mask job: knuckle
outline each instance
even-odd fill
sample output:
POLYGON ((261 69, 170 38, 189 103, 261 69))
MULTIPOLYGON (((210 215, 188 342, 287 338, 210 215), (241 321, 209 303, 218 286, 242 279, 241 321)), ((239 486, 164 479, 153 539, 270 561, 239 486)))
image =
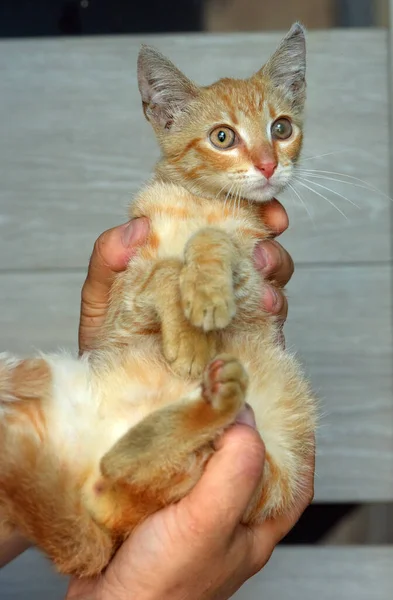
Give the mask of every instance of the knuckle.
POLYGON ((96 309, 98 304, 100 304, 95 297, 94 291, 94 287, 91 280, 89 276, 85 279, 81 291, 81 311, 86 312, 91 309, 96 309))
POLYGON ((270 256, 270 271, 275 272, 279 271, 282 267, 284 262, 284 254, 285 252, 281 245, 275 240, 270 240, 266 243, 267 247, 267 250, 270 256))

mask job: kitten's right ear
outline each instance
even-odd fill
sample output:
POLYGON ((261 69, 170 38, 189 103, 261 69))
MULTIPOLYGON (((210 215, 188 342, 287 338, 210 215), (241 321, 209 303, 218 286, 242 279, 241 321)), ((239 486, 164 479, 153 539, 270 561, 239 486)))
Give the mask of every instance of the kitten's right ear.
POLYGON ((143 45, 138 56, 138 84, 142 99, 143 107, 146 118, 156 127, 160 129, 169 129, 178 113, 186 109, 188 103, 199 94, 197 86, 181 73, 173 63, 154 48, 143 45))

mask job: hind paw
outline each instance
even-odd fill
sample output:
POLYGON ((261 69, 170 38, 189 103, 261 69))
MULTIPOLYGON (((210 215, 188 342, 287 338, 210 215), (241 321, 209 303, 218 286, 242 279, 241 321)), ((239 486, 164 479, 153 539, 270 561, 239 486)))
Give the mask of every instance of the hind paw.
POLYGON ((248 377, 244 368, 238 360, 229 355, 223 354, 216 357, 209 365, 204 373, 202 393, 205 400, 212 404, 214 409, 218 411, 231 409, 235 414, 242 408, 245 402, 246 393, 248 385, 248 377))

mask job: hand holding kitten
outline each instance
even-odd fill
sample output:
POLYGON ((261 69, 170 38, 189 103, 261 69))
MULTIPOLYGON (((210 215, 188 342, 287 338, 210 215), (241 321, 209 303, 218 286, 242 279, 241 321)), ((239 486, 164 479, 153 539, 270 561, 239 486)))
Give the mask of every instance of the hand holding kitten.
MULTIPOLYGON (((104 320, 108 305, 108 295, 116 273, 125 270, 129 260, 138 246, 142 245, 146 239, 149 231, 149 225, 147 219, 140 218, 123 225, 105 231, 96 241, 90 261, 88 274, 82 290, 81 316, 79 330, 79 346, 81 351, 91 348, 95 338, 104 320)), ((276 240, 268 240, 262 242, 257 246, 254 257, 256 267, 271 284, 266 285, 262 301, 264 309, 280 317, 285 321, 288 309, 287 300, 281 290, 281 286, 285 286, 292 276, 294 269, 293 262, 287 251, 276 240)), ((281 235, 288 228, 288 216, 283 206, 276 200, 266 203, 264 211, 264 222, 272 231, 274 237, 281 235)))
MULTIPOLYGON (((177 504, 169 506, 151 516, 133 532, 120 549, 103 575, 97 578, 72 579, 65 600, 108 600, 114 598, 121 600, 177 600, 183 599, 228 600, 242 584, 265 566, 275 547, 293 527, 312 499, 313 491, 314 465, 310 464, 307 479, 302 482, 303 491, 291 513, 258 525, 246 526, 241 523, 242 517, 257 486, 264 464, 264 445, 258 433, 250 426, 238 424, 228 430, 217 443, 217 450, 211 459, 202 478, 191 492, 177 504)), ((250 410, 249 418, 247 424, 252 426, 252 414, 250 410)))

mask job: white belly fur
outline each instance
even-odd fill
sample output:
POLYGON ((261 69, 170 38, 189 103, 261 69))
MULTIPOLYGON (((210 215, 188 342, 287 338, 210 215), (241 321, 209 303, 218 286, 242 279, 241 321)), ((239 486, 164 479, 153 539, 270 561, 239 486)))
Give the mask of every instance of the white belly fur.
MULTIPOLYGON (((153 411, 167 404, 179 400, 198 385, 190 384, 173 377, 166 369, 155 364, 149 381, 138 377, 138 365, 130 369, 133 377, 125 377, 123 370, 111 372, 102 388, 97 387, 93 380, 88 361, 62 355, 45 357, 52 368, 53 386, 53 396, 45 411, 47 422, 48 441, 53 452, 67 462, 75 470, 76 464, 81 469, 97 466, 103 455, 132 427, 153 411)), ((136 363, 139 357, 134 356, 136 363)))

